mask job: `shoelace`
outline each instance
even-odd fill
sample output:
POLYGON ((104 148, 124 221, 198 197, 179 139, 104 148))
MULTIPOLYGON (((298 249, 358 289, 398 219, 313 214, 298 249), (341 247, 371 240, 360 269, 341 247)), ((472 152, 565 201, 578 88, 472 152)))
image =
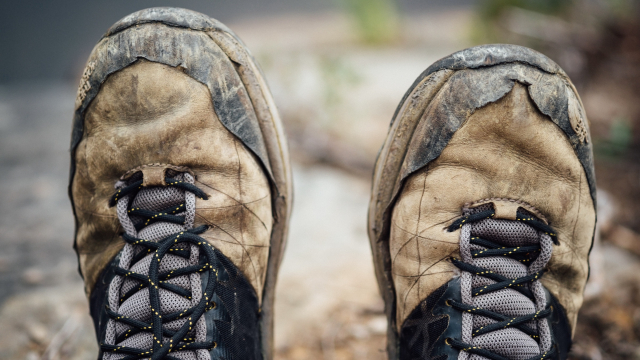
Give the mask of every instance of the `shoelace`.
MULTIPOLYGON (((446 304, 459 311, 486 317, 497 322, 487 325, 472 330, 472 338, 501 329, 514 328, 519 330, 538 341, 540 337, 538 332, 526 324, 532 321, 543 319, 552 314, 552 309, 547 307, 543 310, 523 316, 509 316, 492 311, 453 300, 447 300, 446 304)), ((537 302, 533 293, 526 285, 538 280, 544 274, 544 269, 528 275, 511 279, 488 269, 476 266, 454 258, 451 262, 462 271, 487 278, 496 282, 492 284, 472 288, 471 292, 473 297, 509 288, 519 292, 534 302, 537 302)), ((471 244, 479 246, 481 250, 470 251, 473 259, 485 257, 508 257, 526 264, 532 261, 541 249, 540 244, 528 246, 507 247, 488 240, 473 236, 469 239, 471 244)), ((460 339, 447 338, 445 342, 456 349, 481 356, 493 360, 510 360, 505 357, 489 350, 465 342, 460 339)), ((495 214, 493 208, 464 216, 458 219, 447 228, 449 232, 461 229, 464 225, 494 218, 495 214)), ((524 223, 536 230, 550 236, 554 244, 558 244, 557 235, 552 228, 534 217, 524 216, 518 213, 516 220, 524 223)), ((553 343, 549 350, 537 356, 531 357, 526 360, 536 360, 547 359, 555 355, 555 347, 553 343)))
MULTIPOLYGON (((138 273, 119 267, 114 268, 116 275, 138 281, 140 285, 128 291, 119 298, 120 304, 142 289, 148 288, 152 319, 148 323, 114 312, 106 304, 106 311, 110 319, 128 325, 129 329, 117 337, 114 343, 119 344, 127 338, 142 332, 150 332, 153 336, 153 348, 145 349, 106 344, 101 344, 101 349, 104 353, 119 354, 125 360, 146 358, 157 359, 179 359, 168 354, 172 352, 217 348, 217 343, 196 342, 194 338, 188 337, 199 318, 207 311, 218 306, 212 299, 216 285, 217 269, 212 265, 218 263, 213 247, 204 239, 198 235, 207 230, 208 226, 200 226, 170 235, 158 241, 150 241, 125 234, 121 235, 127 244, 141 246, 147 251, 141 250, 130 260, 133 265, 153 252, 155 261, 150 262, 148 275, 138 273), (190 291, 166 281, 177 277, 204 272, 209 272, 200 301, 196 305, 184 310, 166 314, 161 313, 160 288, 169 291, 190 300, 193 295, 190 291), (160 262, 168 254, 190 259, 190 245, 198 246, 200 253, 200 259, 198 264, 159 273, 160 262), (168 329, 162 325, 180 319, 187 319, 176 332, 168 329)), ((128 215, 144 219, 135 225, 137 231, 156 222, 164 222, 185 225, 185 217, 174 215, 184 211, 185 203, 170 207, 161 211, 154 211, 131 207, 132 200, 128 202, 128 215)), ((110 199, 110 206, 115 206, 119 200, 128 195, 133 199, 142 188, 142 179, 120 189, 110 199)), ((190 192, 203 199, 207 199, 207 195, 194 185, 168 176, 165 180, 168 187, 176 187, 190 192)))

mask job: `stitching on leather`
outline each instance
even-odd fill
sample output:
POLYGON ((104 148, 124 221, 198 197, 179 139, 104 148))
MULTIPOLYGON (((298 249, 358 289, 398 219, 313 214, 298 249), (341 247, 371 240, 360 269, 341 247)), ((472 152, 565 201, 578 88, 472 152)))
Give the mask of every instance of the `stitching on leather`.
POLYGON ((195 175, 192 170, 187 167, 183 166, 178 166, 170 164, 157 163, 142 165, 128 171, 120 177, 120 180, 125 180, 134 174, 141 171, 145 168, 150 167, 163 167, 177 171, 182 172, 187 172, 195 177, 195 175))
POLYGON ((517 204, 521 207, 537 216, 541 220, 548 224, 549 223, 545 216, 535 207, 523 201, 519 200, 512 199, 506 198, 492 197, 494 198, 487 198, 470 203, 466 203, 462 209, 468 209, 491 202, 496 201, 505 201, 512 202, 517 204))
POLYGON ((77 92, 76 100, 75 105, 76 109, 79 108, 82 103, 86 98, 87 92, 91 89, 90 78, 92 74, 96 67, 96 61, 90 61, 87 65, 83 73, 77 92))

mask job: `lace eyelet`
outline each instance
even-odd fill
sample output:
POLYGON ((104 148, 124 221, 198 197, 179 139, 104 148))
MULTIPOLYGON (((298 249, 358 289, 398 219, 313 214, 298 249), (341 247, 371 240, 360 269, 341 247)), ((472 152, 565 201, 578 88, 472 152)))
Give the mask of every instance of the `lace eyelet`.
POLYGON ((451 346, 451 340, 450 338, 446 338, 445 340, 445 344, 449 346, 451 346))
POLYGON ((451 301, 451 299, 447 299, 445 302, 445 305, 450 307, 452 306, 451 301))

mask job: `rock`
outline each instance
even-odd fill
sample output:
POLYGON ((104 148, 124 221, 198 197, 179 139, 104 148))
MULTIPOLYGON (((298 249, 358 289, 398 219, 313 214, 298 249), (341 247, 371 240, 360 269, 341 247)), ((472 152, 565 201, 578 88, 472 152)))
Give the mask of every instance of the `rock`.
POLYGON ((40 284, 44 281, 45 277, 43 272, 41 270, 34 268, 29 268, 23 272, 23 274, 22 278, 25 283, 31 285, 35 285, 40 284))
POLYGON ((385 316, 378 316, 368 321, 367 325, 371 333, 380 335, 385 334, 386 334, 387 328, 387 320, 385 316))
POLYGON ((40 323, 33 322, 28 324, 24 326, 27 328, 27 332, 31 340, 39 345, 46 345, 49 340, 49 334, 48 330, 45 326, 40 323))

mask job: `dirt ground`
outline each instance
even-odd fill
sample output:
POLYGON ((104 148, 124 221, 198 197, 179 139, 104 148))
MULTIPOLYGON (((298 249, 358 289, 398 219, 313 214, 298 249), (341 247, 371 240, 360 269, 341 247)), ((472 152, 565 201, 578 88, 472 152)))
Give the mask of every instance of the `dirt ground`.
MULTIPOLYGON (((365 227, 372 165, 398 101, 416 77, 435 60, 471 45, 467 39, 473 13, 468 10, 451 10, 411 16, 405 20, 402 39, 391 45, 375 47, 360 45, 350 36, 349 21, 340 14, 260 18, 229 24, 249 46, 263 68, 285 123, 294 160, 295 203, 288 246, 278 283, 276 313, 276 359, 384 359, 386 321, 377 289, 365 227)), ((32 83, 0 88, 0 193, 4 194, 0 211, 0 339, 0 359, 92 359, 98 351, 72 247, 73 220, 66 192, 69 130, 75 93, 74 83, 32 83)), ((598 162, 598 177, 606 180, 599 195, 599 239, 593 250, 591 279, 586 290, 587 299, 579 317, 572 359, 640 359, 640 239, 628 222, 619 222, 625 191, 616 186, 616 181, 634 182, 628 192, 640 189, 637 175, 626 175, 625 161, 611 162, 605 159, 598 162)), ((587 109, 603 99, 590 93, 584 96, 587 109)))

